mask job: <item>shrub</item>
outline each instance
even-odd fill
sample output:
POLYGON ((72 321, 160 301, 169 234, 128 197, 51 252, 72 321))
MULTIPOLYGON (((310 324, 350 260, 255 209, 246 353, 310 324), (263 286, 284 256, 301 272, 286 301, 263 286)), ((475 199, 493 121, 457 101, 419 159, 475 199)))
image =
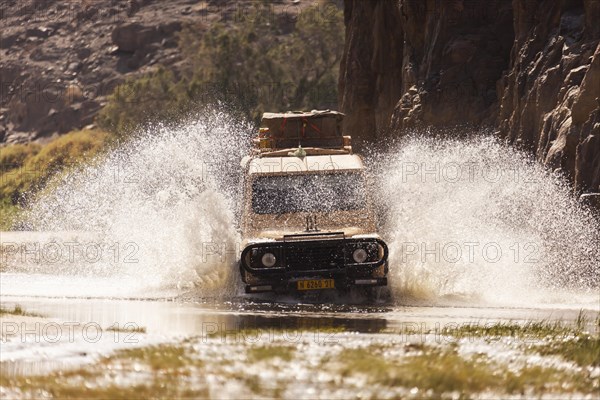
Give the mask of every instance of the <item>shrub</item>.
POLYGON ((205 31, 199 26, 186 26, 179 35, 179 47, 185 63, 179 75, 160 67, 155 71, 117 87, 97 119, 99 126, 123 136, 129 135, 136 127, 150 122, 175 120, 208 104, 221 103, 228 105, 232 113, 258 120, 264 111, 281 111, 320 108, 335 108, 337 104, 338 65, 342 55, 344 39, 343 12, 334 4, 308 6, 293 22, 289 16, 273 15, 266 4, 256 3, 254 13, 214 23, 205 31), (291 33, 288 33, 288 22, 292 24, 291 33))
POLYGON ((22 167, 25 160, 37 154, 41 148, 40 144, 32 143, 26 144, 17 144, 4 147, 0 147, 0 173, 3 173, 13 169, 22 167))
POLYGON ((24 202, 26 193, 33 194, 43 188, 51 176, 94 156, 108 146, 110 136, 107 132, 96 130, 71 132, 56 139, 44 146, 33 144, 8 146, 1 149, 2 170, 0 177, 0 201, 7 205, 16 205, 24 202))
POLYGON ((10 230, 14 224, 18 219, 23 209, 19 206, 11 203, 10 199, 0 199, 0 231, 10 230))
POLYGON ((159 68, 145 76, 135 79, 129 79, 123 84, 118 86, 109 97, 107 105, 103 108, 97 117, 96 122, 105 129, 121 134, 129 133, 140 124, 157 121, 166 121, 176 117, 177 99, 181 97, 181 93, 176 93, 180 90, 173 73, 163 68, 159 68))

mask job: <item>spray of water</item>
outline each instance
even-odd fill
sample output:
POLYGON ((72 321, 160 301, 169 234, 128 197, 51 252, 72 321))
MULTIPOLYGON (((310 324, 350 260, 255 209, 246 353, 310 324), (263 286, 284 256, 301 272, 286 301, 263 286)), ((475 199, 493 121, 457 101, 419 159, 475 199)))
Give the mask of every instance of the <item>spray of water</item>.
MULTIPOLYGON (((600 267, 599 230, 597 222, 573 197, 563 178, 550 173, 521 153, 487 136, 464 139, 435 139, 421 135, 407 138, 392 149, 370 158, 376 184, 375 197, 381 209, 382 232, 390 247, 390 280, 396 302, 422 301, 428 303, 459 297, 468 301, 528 304, 532 302, 574 303, 573 293, 595 293, 599 286, 600 267)), ((212 111, 177 127, 156 126, 132 141, 82 169, 60 177, 46 194, 32 205, 29 219, 35 230, 58 232, 93 232, 93 241, 101 246, 75 247, 75 262, 51 264, 50 273, 108 278, 107 285, 129 283, 125 290, 144 291, 150 288, 197 288, 202 296, 231 295, 237 292, 238 277, 235 262, 239 253, 234 202, 239 196, 239 159, 249 151, 245 145, 251 128, 220 111, 212 111), (103 256, 94 258, 99 249, 103 256)))
POLYGON ((35 230, 59 232, 94 232, 94 238, 70 247, 75 257, 69 263, 53 263, 51 273, 117 277, 121 281, 131 282, 132 291, 173 287, 181 288, 200 287, 205 296, 228 294, 235 290, 232 264, 238 243, 233 204, 237 188, 240 157, 246 153, 248 126, 219 111, 209 111, 177 127, 156 126, 149 129, 142 135, 86 167, 63 176, 51 185, 52 189, 32 205, 29 220, 35 230))
POLYGON ((420 136, 407 138, 383 156, 375 157, 375 171, 378 183, 378 198, 382 203, 383 229, 391 250, 391 280, 395 297, 401 302, 416 300, 429 302, 433 299, 461 298, 469 301, 519 304, 575 302, 574 293, 584 293, 582 302, 596 302, 600 278, 600 231, 596 219, 576 201, 563 177, 551 173, 527 156, 489 136, 461 139, 445 139, 420 136))

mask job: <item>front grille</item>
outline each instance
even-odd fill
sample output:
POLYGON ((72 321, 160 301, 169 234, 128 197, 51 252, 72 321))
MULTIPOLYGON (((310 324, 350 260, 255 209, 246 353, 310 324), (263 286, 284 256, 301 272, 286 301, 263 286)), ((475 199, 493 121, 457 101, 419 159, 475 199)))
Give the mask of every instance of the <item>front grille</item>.
POLYGON ((287 268, 294 271, 309 271, 331 269, 343 268, 344 264, 344 249, 343 244, 325 243, 316 243, 308 245, 305 241, 305 243, 288 243, 285 250, 287 268))

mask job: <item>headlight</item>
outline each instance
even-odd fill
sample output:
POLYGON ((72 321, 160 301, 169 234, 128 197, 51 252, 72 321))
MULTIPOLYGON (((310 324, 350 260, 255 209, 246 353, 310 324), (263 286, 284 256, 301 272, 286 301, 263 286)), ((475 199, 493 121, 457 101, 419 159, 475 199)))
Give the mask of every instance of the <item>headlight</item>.
POLYGON ((270 253, 265 253, 262 257, 261 259, 262 263, 265 267, 273 267, 276 263, 277 260, 274 254, 270 253))
POLYGON ((364 249, 360 248, 354 251, 352 256, 353 256, 354 261, 357 263, 364 263, 367 259, 368 255, 366 251, 364 249))

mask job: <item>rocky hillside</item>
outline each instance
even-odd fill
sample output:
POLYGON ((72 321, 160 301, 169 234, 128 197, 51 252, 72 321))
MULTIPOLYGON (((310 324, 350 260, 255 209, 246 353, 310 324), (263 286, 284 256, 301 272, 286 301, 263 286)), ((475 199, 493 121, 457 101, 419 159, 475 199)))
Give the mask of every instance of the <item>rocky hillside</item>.
POLYGON ((168 7, 141 1, 120 2, 116 1, 39 1, 5 0, 0 3, 2 10, 2 37, 0 43, 0 63, 2 95, 0 101, 0 142, 23 142, 82 127, 92 123, 94 117, 115 86, 124 81, 125 77, 157 62, 177 63, 177 55, 172 51, 176 46, 174 35, 187 16, 181 14, 183 1, 176 1, 168 7))
POLYGON ((340 99, 342 111, 350 115, 346 122, 347 131, 361 139, 372 139, 382 135, 402 133, 409 128, 423 126, 446 127, 454 125, 490 126, 509 142, 529 150, 541 161, 553 169, 560 168, 574 181, 577 191, 600 191, 600 26, 600 2, 596 0, 502 0, 476 1, 461 0, 435 1, 408 0, 345 0, 346 41, 340 74, 340 99))
MULTIPOLYGON (((0 0, 0 143, 20 143, 34 140, 44 142, 50 137, 92 124, 97 114, 115 88, 129 78, 143 75, 160 64, 175 74, 182 69, 182 55, 178 45, 178 34, 187 23, 201 32, 216 21, 230 21, 236 18, 252 18, 251 12, 257 1, 201 0, 80 0, 0 0)), ((280 0, 271 4, 269 10, 277 20, 293 21, 296 14, 312 2, 293 0, 280 0)))

